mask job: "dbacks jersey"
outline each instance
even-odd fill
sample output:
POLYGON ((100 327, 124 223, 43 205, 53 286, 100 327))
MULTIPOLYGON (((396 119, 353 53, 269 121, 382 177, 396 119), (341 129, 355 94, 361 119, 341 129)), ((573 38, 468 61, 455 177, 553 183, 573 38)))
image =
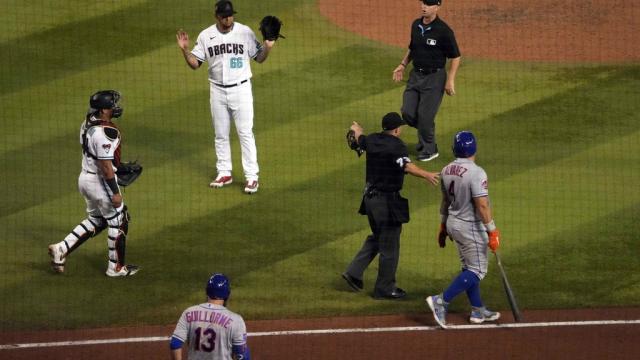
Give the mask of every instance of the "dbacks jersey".
MULTIPOLYGON (((92 123, 88 125, 87 120, 83 122, 80 129, 80 142, 83 148, 82 170, 96 174, 98 173, 97 160, 111 160, 116 163, 119 162, 120 133, 114 124, 106 125, 102 125, 99 120, 92 116, 90 120, 92 123)), ((113 168, 116 171, 115 165, 113 168)))
POLYGON ((242 317, 223 306, 209 303, 204 303, 187 308, 182 314, 172 336, 183 341, 188 348, 188 359, 193 360, 210 360, 217 359, 232 360, 232 346, 246 346, 246 326, 242 317))
POLYGON ((197 41, 191 53, 201 62, 208 62, 208 67, 209 81, 219 85, 231 85, 236 84, 251 78, 252 74, 250 66, 250 59, 254 59, 261 48, 261 44, 258 42, 254 33, 248 26, 235 22, 232 29, 227 33, 221 33, 215 24, 204 30, 199 35, 197 41))
POLYGON ((488 196, 488 181, 486 172, 472 161, 465 158, 458 158, 445 166, 441 173, 441 190, 450 203, 448 210, 448 214, 464 221, 474 222, 481 221, 481 217, 477 214, 473 200, 473 198, 479 197, 488 196))

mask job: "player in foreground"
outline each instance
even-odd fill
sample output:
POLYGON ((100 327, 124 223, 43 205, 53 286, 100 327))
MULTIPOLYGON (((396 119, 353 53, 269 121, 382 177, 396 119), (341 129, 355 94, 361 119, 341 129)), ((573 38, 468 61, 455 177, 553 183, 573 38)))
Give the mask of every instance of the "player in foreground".
POLYGON ((180 29, 175 37, 188 66, 195 70, 207 61, 210 86, 210 104, 215 134, 215 144, 217 177, 208 185, 213 188, 221 188, 233 183, 230 138, 231 119, 233 118, 240 142, 245 182, 244 192, 248 194, 256 193, 259 187, 258 178, 259 168, 257 158, 257 152, 253 129, 254 116, 250 61, 252 59, 260 63, 266 60, 279 35, 279 25, 276 35, 268 36, 262 44, 257 41, 254 33, 248 26, 235 22, 233 5, 230 1, 222 0, 216 3, 215 14, 217 22, 200 33, 192 50, 189 50, 189 35, 180 29))
POLYGON ((488 261, 488 247, 493 251, 498 250, 500 234, 493 221, 488 194, 488 182, 487 175, 483 169, 475 164, 476 140, 470 131, 461 131, 454 136, 453 151, 456 159, 443 168, 441 175, 442 200, 440 209, 441 221, 438 242, 441 248, 445 248, 447 235, 456 244, 462 265, 462 271, 442 294, 427 297, 426 301, 432 312, 436 321, 442 328, 446 328, 446 316, 448 303, 455 297, 465 291, 472 306, 471 314, 469 319, 471 323, 478 324, 488 321, 494 321, 500 319, 500 313, 488 310, 481 301, 479 283, 487 275, 488 261))
POLYGON ((193 360, 221 359, 250 360, 250 353, 247 344, 246 326, 242 317, 226 308, 227 301, 230 295, 230 286, 228 278, 222 274, 218 273, 212 275, 209 279, 206 286, 207 302, 187 308, 181 315, 170 341, 170 347, 173 359, 182 360, 182 349, 184 344, 188 343, 188 359, 193 360))
POLYGON ((117 277, 133 275, 139 271, 138 266, 125 264, 125 251, 128 229, 129 215, 123 201, 115 172, 120 162, 120 151, 121 137, 119 129, 111 120, 122 116, 123 110, 120 106, 120 93, 113 90, 104 90, 93 94, 90 99, 90 108, 80 130, 80 141, 83 151, 82 170, 78 180, 78 187, 86 202, 87 217, 68 234, 63 241, 49 246, 49 253, 53 270, 63 274, 68 256, 90 238, 95 236, 108 227, 108 264, 106 276, 117 277))

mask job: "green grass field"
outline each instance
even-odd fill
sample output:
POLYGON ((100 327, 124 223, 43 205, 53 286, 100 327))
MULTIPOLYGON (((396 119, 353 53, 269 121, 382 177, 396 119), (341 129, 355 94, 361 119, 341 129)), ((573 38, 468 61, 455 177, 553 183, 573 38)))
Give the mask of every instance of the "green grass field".
MULTIPOLYGON (((273 12, 285 21, 284 35, 265 64, 254 64, 255 131, 261 170, 261 191, 253 197, 242 194, 242 174, 237 136, 232 133, 235 184, 228 189, 212 190, 206 186, 216 171, 206 70, 190 71, 175 44, 175 31, 182 27, 195 39, 199 31, 212 24, 212 1, 192 0, 187 7, 168 0, 104 2, 94 6, 80 0, 47 2, 10 0, 0 3, 0 115, 3 130, 0 134, 0 237, 3 245, 0 254, 0 331, 174 323, 184 307, 204 299, 203 285, 211 272, 223 272, 231 276, 233 289, 231 308, 249 319, 266 319, 424 312, 423 296, 442 291, 459 269, 454 245, 439 249, 435 240, 440 195, 437 189, 413 178, 406 179, 404 195, 410 199, 412 221, 403 228, 398 284, 410 293, 408 300, 400 302, 373 301, 367 294, 350 293, 339 277, 369 231, 367 219, 357 214, 365 164, 345 147, 344 132, 353 119, 370 131, 377 131, 382 114, 399 110, 404 85, 391 82, 391 72, 404 52, 339 30, 322 18, 311 0, 266 0, 254 5, 238 0, 236 20, 256 28, 260 17, 273 12), (124 160, 138 159, 146 168, 140 179, 123 194, 133 216, 127 250, 128 262, 142 266, 140 274, 128 279, 106 279, 106 233, 90 241, 68 258, 66 274, 58 277, 50 271, 47 244, 60 241, 84 216, 84 203, 76 188, 81 156, 77 134, 91 93, 104 88, 118 88, 126 97, 124 117, 119 121, 124 133, 124 160)), ((436 120, 441 157, 425 165, 428 170, 438 170, 453 158, 447 150, 454 132, 470 128, 479 138, 478 162, 488 172, 496 222, 503 234, 502 257, 522 309, 640 306, 640 268, 638 236, 640 213, 640 66, 510 63, 465 58, 456 83, 457 96, 446 98, 436 120)), ((488 307, 509 309, 494 263, 481 286, 488 307)), ((365 286, 370 293, 378 269, 375 262, 366 274, 365 286)), ((467 300, 461 296, 452 304, 452 311, 467 311, 467 300)), ((416 131, 407 128, 402 137, 413 149, 416 131)))

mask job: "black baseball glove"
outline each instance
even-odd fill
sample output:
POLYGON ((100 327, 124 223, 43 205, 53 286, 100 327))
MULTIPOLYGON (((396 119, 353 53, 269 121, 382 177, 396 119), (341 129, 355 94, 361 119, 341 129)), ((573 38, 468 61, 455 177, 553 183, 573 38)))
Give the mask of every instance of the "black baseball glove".
POLYGON ((138 177, 142 173, 143 167, 135 161, 131 162, 121 163, 117 168, 116 172, 118 185, 125 187, 133 183, 138 177))
POLYGON ((348 145, 350 149, 354 150, 357 154, 359 158, 364 152, 364 151, 360 146, 355 136, 355 131, 350 129, 347 133, 346 136, 346 140, 348 145))
POLYGON ((285 38, 280 32, 282 26, 282 22, 277 16, 268 15, 263 18, 260 23, 260 27, 259 28, 262 34, 264 40, 276 41, 279 38, 285 38))

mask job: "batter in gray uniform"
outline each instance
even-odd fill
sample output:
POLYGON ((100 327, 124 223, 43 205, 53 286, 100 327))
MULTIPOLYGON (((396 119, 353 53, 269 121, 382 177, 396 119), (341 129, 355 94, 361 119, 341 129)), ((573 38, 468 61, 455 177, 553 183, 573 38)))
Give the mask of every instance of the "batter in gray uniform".
POLYGON ((499 319, 500 313, 491 311, 485 308, 480 297, 479 282, 487 275, 488 261, 488 248, 495 252, 499 246, 499 233, 492 218, 488 192, 488 181, 486 172, 475 163, 476 143, 474 135, 468 131, 461 131, 454 136, 453 151, 456 159, 443 168, 441 175, 441 188, 443 196, 440 210, 442 218, 438 241, 440 247, 445 247, 447 235, 456 243, 462 267, 462 271, 442 294, 427 297, 426 301, 433 313, 436 321, 441 327, 446 328, 446 319, 447 305, 456 296, 465 291, 472 306, 472 311, 469 319, 471 323, 478 324, 499 319))
POLYGON ((175 329, 170 341, 170 348, 174 360, 182 360, 182 347, 184 343, 188 343, 188 360, 225 360, 229 359, 244 360, 250 360, 249 350, 246 344, 247 339, 245 322, 241 316, 227 309, 226 304, 230 294, 230 287, 228 278, 223 274, 218 273, 212 275, 207 282, 206 290, 208 301, 204 303, 187 308, 182 314, 175 329))

